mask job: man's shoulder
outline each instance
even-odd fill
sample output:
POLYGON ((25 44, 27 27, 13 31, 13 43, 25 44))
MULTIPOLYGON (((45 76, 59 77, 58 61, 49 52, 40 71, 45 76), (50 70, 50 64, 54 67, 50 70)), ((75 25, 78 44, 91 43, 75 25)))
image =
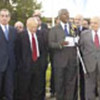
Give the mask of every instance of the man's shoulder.
POLYGON ((80 34, 85 35, 87 34, 87 35, 91 33, 91 30, 89 29, 82 31, 83 32, 80 34))

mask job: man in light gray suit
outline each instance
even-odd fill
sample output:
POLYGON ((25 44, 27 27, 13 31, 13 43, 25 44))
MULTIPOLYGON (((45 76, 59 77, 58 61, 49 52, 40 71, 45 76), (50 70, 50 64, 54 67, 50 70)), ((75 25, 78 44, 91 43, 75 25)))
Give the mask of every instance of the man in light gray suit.
POLYGON ((74 38, 73 38, 75 34, 75 33, 72 28, 72 26, 69 22, 69 14, 68 10, 64 9, 61 9, 59 12, 58 17, 59 15, 60 22, 59 24, 52 28, 49 34, 49 43, 50 49, 51 47, 54 51, 54 59, 53 57, 54 62, 54 66, 55 80, 56 96, 57 100, 75 100, 74 93, 75 86, 77 74, 76 53, 76 48, 74 42, 74 38), (71 41, 68 40, 71 39, 71 41))
POLYGON ((97 91, 99 95, 99 100, 100 100, 100 19, 98 17, 94 17, 92 18, 91 19, 91 29, 89 30, 84 31, 81 33, 80 40, 80 45, 84 61, 85 65, 86 65, 87 73, 86 75, 85 73, 85 96, 86 100, 95 100, 95 90, 97 87, 97 91))

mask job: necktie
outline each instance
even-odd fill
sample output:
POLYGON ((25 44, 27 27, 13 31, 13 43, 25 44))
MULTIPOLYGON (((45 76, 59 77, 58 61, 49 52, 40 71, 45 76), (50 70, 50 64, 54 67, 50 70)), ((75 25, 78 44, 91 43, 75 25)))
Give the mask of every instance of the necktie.
POLYGON ((64 30, 67 37, 69 35, 68 32, 66 23, 64 27, 65 29, 64 30))
POLYGON ((36 61, 37 59, 37 52, 36 41, 34 35, 32 35, 32 51, 33 49, 32 53, 32 57, 33 61, 36 61))
POLYGON ((94 42, 97 48, 99 47, 99 38, 97 32, 95 32, 94 42))
POLYGON ((6 39, 8 40, 8 33, 9 35, 8 30, 6 25, 5 28, 5 33, 4 31, 6 39))

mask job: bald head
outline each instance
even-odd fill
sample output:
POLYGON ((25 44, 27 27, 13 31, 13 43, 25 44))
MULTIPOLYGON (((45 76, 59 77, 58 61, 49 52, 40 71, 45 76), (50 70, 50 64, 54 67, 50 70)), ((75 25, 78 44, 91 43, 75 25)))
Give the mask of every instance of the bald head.
POLYGON ((81 26, 83 21, 83 16, 80 14, 76 15, 74 18, 74 22, 76 26, 81 26))
POLYGON ((69 20, 69 13, 67 9, 61 9, 58 14, 58 16, 61 22, 62 21, 63 23, 67 23, 69 20))
POLYGON ((27 19, 26 25, 28 29, 31 33, 35 33, 37 29, 38 25, 38 22, 36 18, 31 17, 27 19))
POLYGON ((21 21, 17 21, 14 26, 19 32, 23 31, 24 27, 24 25, 21 21))
POLYGON ((33 16, 41 16, 41 11, 38 9, 36 9, 33 14, 33 16))

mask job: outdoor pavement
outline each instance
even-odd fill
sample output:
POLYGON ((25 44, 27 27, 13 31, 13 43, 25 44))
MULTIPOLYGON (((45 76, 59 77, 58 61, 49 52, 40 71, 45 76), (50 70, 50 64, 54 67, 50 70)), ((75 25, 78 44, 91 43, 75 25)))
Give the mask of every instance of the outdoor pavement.
POLYGON ((51 97, 50 94, 51 93, 46 93, 46 99, 44 100, 56 100, 56 98, 55 97, 51 97))

